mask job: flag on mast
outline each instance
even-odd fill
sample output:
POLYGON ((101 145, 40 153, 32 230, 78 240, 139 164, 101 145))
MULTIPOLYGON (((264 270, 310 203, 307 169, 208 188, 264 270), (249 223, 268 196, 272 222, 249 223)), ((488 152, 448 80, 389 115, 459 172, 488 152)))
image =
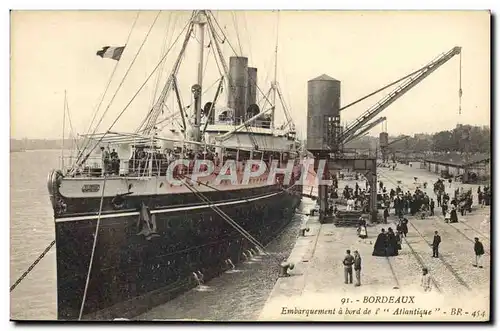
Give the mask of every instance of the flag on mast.
POLYGON ((119 47, 114 47, 106 46, 101 49, 102 50, 97 51, 96 55, 101 57, 102 58, 109 58, 114 60, 119 61, 123 52, 125 48, 125 46, 119 47))

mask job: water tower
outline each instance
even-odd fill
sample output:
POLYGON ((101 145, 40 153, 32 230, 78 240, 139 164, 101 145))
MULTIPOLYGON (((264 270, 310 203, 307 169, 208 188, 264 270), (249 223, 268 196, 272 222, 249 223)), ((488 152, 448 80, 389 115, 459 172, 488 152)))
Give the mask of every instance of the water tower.
POLYGON ((381 132, 379 135, 379 142, 382 160, 383 164, 384 163, 388 162, 388 146, 389 142, 388 137, 388 133, 386 132, 381 132))
MULTIPOLYGON (((314 169, 319 179, 331 180, 332 176, 327 165, 324 169, 318 170, 320 160, 326 160, 330 159, 332 153, 338 154, 341 149, 341 145, 339 141, 341 128, 340 123, 340 92, 341 90, 340 81, 326 75, 322 75, 309 81, 308 82, 308 105, 307 136, 306 149, 314 155, 315 159, 314 169)), ((324 219, 328 209, 329 188, 325 185, 318 185, 318 198, 320 210, 320 223, 324 219)))

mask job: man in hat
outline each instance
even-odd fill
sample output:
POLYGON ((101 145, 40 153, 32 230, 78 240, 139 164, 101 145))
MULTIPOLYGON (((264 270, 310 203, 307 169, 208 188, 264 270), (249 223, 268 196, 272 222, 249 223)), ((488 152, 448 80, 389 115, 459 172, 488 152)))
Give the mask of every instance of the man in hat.
POLYGON ((354 253, 354 267, 356 282, 355 281, 355 286, 360 286, 361 272, 361 270, 362 260, 358 251, 359 250, 355 250, 354 253))
POLYGON ((344 257, 343 264, 344 268, 345 284, 352 284, 353 280, 352 281, 353 276, 352 267, 354 263, 354 258, 350 253, 352 252, 349 250, 346 251, 346 256, 344 257))
POLYGON ((475 242, 474 244, 475 258, 475 264, 472 266, 476 267, 483 268, 481 261, 482 257, 484 254, 484 247, 482 243, 480 242, 478 237, 476 237, 474 238, 475 242))

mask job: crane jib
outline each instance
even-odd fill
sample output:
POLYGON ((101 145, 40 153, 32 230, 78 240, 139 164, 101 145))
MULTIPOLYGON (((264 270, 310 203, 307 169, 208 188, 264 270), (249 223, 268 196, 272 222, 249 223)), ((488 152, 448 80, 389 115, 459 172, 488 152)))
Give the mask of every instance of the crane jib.
MULTIPOLYGON (((436 59, 432 61, 424 67, 411 74, 406 76, 402 79, 398 80, 397 82, 404 80, 404 82, 370 108, 346 128, 339 141, 345 141, 352 137, 356 132, 358 130, 374 117, 381 112, 405 93, 407 92, 441 66, 447 62, 456 55, 461 54, 461 47, 457 46, 446 53, 441 55, 436 59)), ((388 87, 394 85, 393 83, 387 86, 388 87)))

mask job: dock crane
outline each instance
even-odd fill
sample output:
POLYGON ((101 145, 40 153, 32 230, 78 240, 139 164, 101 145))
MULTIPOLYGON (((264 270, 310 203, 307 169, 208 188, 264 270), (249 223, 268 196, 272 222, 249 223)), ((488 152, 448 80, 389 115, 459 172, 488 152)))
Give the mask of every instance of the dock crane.
POLYGON ((344 142, 346 144, 354 140, 362 137, 370 130, 379 124, 385 121, 386 121, 386 117, 381 117, 366 125, 353 135, 344 142))
POLYGON ((403 136, 397 138, 385 145, 381 144, 380 143, 380 148, 382 156, 382 162, 384 163, 388 162, 388 151, 390 146, 398 142, 404 140, 406 140, 411 137, 407 135, 403 135, 403 136))
MULTIPOLYGON (((461 47, 457 46, 447 52, 441 55, 423 67, 376 91, 340 109, 341 110, 345 109, 375 94, 401 82, 402 83, 391 92, 371 107, 355 120, 347 126, 341 135, 339 141, 344 143, 354 136, 363 126, 411 89, 456 55, 461 54, 461 47)), ((462 95, 462 91, 460 86, 459 93, 459 99, 462 95)))

